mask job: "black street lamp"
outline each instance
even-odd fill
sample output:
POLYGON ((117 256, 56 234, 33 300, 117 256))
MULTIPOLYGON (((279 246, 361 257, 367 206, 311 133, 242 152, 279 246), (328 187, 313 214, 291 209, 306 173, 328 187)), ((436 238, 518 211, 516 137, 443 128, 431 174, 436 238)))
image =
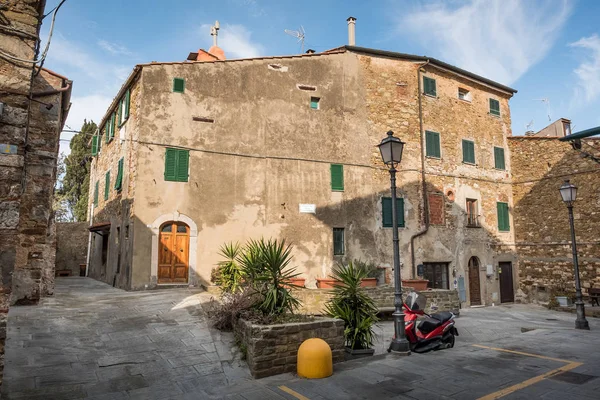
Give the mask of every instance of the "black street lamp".
POLYGON ((391 183, 392 205, 392 213, 394 272, 394 281, 395 289, 394 302, 395 310, 393 314, 395 334, 387 351, 392 352, 402 355, 410 355, 410 346, 405 336, 405 315, 403 312, 403 306, 400 270, 399 245, 399 237, 397 220, 396 171, 396 166, 401 162, 403 149, 405 143, 398 138, 394 137, 392 131, 388 131, 387 135, 378 146, 381 153, 382 160, 389 168, 391 183))
POLYGON ((575 232, 574 228, 573 205, 576 199, 577 192, 577 188, 575 185, 571 184, 569 180, 565 180, 563 184, 559 189, 562 199, 567 205, 569 213, 570 228, 571 232, 572 249, 576 291, 576 318, 575 325, 576 329, 584 329, 589 330, 590 328, 585 316, 585 312, 580 283, 578 259, 575 232))

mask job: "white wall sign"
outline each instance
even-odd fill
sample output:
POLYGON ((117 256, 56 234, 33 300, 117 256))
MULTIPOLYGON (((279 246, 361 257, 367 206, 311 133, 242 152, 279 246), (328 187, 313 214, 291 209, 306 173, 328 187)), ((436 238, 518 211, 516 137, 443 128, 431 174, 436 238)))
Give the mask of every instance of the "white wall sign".
POLYGON ((486 275, 490 275, 489 276, 493 275, 494 271, 493 269, 493 265, 492 264, 488 264, 486 269, 486 275))
POLYGON ((299 204, 299 212, 302 213, 310 213, 315 214, 316 212, 316 205, 314 204, 299 204))

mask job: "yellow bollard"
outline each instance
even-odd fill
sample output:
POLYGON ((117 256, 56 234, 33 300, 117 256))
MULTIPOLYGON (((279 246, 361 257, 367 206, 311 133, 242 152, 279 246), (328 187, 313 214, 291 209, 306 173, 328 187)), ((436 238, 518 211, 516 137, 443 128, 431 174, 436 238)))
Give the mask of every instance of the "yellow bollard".
POLYGON ((298 349, 297 360, 297 374, 301 377, 311 379, 325 378, 331 376, 333 373, 332 353, 329 345, 324 340, 317 338, 312 338, 304 341, 298 349))

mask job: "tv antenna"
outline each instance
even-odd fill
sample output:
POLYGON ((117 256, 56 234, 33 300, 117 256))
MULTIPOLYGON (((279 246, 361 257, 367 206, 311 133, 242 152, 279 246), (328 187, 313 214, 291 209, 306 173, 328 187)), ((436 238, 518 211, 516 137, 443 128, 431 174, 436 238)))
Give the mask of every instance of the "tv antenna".
POLYGON ((285 29, 284 32, 289 35, 298 39, 297 43, 301 43, 301 52, 304 53, 304 48, 305 32, 303 26, 300 26, 300 30, 296 31, 285 29))
POLYGON ((534 120, 532 120, 527 124, 526 125, 526 131, 530 131, 534 124, 534 120))
POLYGON ((539 99, 533 99, 536 101, 540 101, 546 105, 546 109, 549 122, 551 122, 550 109, 550 100, 547 98, 541 98, 539 99))

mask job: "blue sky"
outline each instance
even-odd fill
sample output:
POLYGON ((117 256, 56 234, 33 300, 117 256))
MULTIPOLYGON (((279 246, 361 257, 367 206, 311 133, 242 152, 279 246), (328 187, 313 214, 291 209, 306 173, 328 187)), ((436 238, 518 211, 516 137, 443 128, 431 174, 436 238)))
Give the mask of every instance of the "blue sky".
MULTIPOLYGON (((101 1, 67 0, 59 11, 48 57, 45 66, 74 80, 73 105, 67 124, 74 129, 80 128, 84 118, 98 121, 135 64, 153 61, 184 61, 190 51, 211 46, 210 25, 218 19, 221 25, 219 44, 230 58, 300 53, 300 45, 283 31, 287 29, 297 30, 302 24, 306 33, 305 47, 320 51, 347 44, 347 16, 357 17, 356 45, 434 57, 518 89, 511 102, 513 135, 522 135, 529 123, 532 130, 540 130, 552 120, 562 117, 572 119, 574 132, 600 125, 600 2, 593 0, 514 0, 344 1, 180 0, 105 0, 101 1)), ((47 38, 51 18, 46 18, 42 28, 43 39, 47 38)), ((46 12, 50 11, 60 0, 47 0, 46 12)), ((67 143, 63 142, 60 151, 68 151, 67 143)), ((73 134, 63 133, 62 137, 68 139, 73 134)))

